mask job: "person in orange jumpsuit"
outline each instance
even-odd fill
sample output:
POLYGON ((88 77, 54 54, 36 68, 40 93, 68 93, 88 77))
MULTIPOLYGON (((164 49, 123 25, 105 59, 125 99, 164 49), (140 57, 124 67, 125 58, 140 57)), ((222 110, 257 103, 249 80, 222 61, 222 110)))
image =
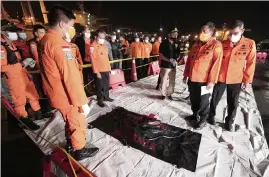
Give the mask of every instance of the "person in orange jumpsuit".
MULTIPOLYGON (((91 41, 90 36, 91 38, 91 33, 89 28, 85 26, 85 28, 84 26, 81 32, 81 35, 75 39, 75 43, 78 47, 83 61, 83 64, 89 64, 91 63, 90 54, 90 49, 91 41)), ((84 68, 82 72, 83 72, 83 80, 84 84, 86 84, 93 78, 93 74, 92 69, 91 67, 86 67, 88 68, 84 68)), ((85 89, 87 95, 89 95, 88 91, 89 90, 85 89)))
POLYGON ((36 69, 39 69, 39 63, 38 48, 38 44, 39 42, 43 37, 46 33, 45 28, 41 25, 34 25, 33 30, 33 34, 34 38, 29 40, 28 42, 30 47, 30 52, 33 59, 37 62, 36 69))
MULTIPOLYGON (((129 57, 130 55, 130 45, 128 41, 129 40, 126 40, 124 35, 121 35, 119 38, 120 43, 121 47, 120 46, 123 55, 123 59, 125 59, 129 57)), ((122 64, 123 69, 131 68, 132 64, 132 61, 130 60, 126 60, 128 61, 124 61, 122 64)))
MULTIPOLYGON (((28 114, 25 108, 26 102, 28 100, 33 110, 35 115, 35 119, 42 119, 41 108, 39 102, 39 97, 34 84, 31 80, 26 69, 27 65, 23 62, 20 54, 15 46, 12 42, 18 39, 17 33, 16 33, 14 28, 2 24, 1 31, 1 73, 2 77, 7 85, 8 86, 14 107, 16 113, 21 122, 25 124, 27 129, 28 128, 32 130, 36 130, 40 128, 40 126, 34 123, 28 116, 28 114)), ((25 59, 28 60, 29 58, 25 59)))
POLYGON ((46 35, 42 39, 39 44, 40 46, 40 55, 42 59, 40 62, 40 67, 43 85, 52 106, 60 111, 66 123, 66 131, 67 145, 66 147, 68 151, 77 161, 95 155, 99 148, 86 148, 86 120, 85 116, 86 112, 84 108, 88 106, 88 101, 81 80, 78 63, 73 55, 70 43, 66 42, 64 39, 65 35, 74 24, 75 17, 72 11, 62 6, 55 6, 49 11, 48 18, 50 27, 46 35))
POLYGON ((26 42, 27 36, 24 30, 24 26, 23 24, 19 24, 15 27, 17 27, 17 31, 16 31, 18 36, 18 40, 14 41, 13 43, 20 52, 22 59, 30 58, 31 57, 30 52, 30 51, 27 41, 26 42))
POLYGON ((142 56, 143 48, 143 44, 144 43, 140 42, 139 36, 135 36, 135 41, 131 43, 130 52, 130 57, 134 59, 135 59, 136 64, 137 65, 135 66, 140 68, 137 68, 137 73, 138 79, 141 79, 143 75, 143 72, 142 67, 139 67, 140 66, 143 64, 142 56))
MULTIPOLYGON (((159 35, 157 39, 153 44, 152 55, 159 55, 159 48, 162 41, 162 37, 160 36, 159 35)), ((160 74, 159 75, 157 83, 156 90, 159 90, 159 86, 161 81, 160 74)), ((161 60, 159 58, 158 62, 159 60, 159 66, 161 64, 161 60)), ((155 57, 158 58, 160 57, 155 57)))
POLYGON ((189 89, 190 93, 191 107, 193 112, 192 116, 187 117, 187 119, 194 128, 203 128, 206 124, 206 119, 208 118, 209 110, 209 102, 210 94, 202 94, 202 87, 206 87, 207 90, 213 89, 214 84, 218 82, 217 81, 220 69, 222 57, 223 55, 222 46, 220 42, 214 39, 215 25, 211 22, 207 22, 201 29, 199 38, 200 40, 193 45, 189 53, 186 65, 185 66, 184 77, 183 81, 186 83, 188 77, 189 81, 189 89))
POLYGON ((106 35, 105 31, 101 30, 100 30, 98 31, 97 32, 97 38, 91 45, 90 50, 92 65, 93 72, 95 73, 95 85, 98 103, 97 103, 100 107, 104 107, 105 106, 103 102, 103 101, 107 101, 111 102, 114 100, 109 97, 109 72, 111 68, 108 55, 108 50, 106 46, 104 44, 106 35))
POLYGON ((254 40, 248 39, 243 36, 244 30, 244 24, 241 20, 237 20, 232 24, 232 28, 230 33, 229 38, 222 43, 223 49, 223 56, 222 63, 218 79, 218 83, 214 87, 214 89, 210 105, 210 109, 208 123, 215 125, 216 108, 226 88, 227 92, 228 115, 225 119, 225 128, 229 131, 234 131, 234 121, 236 114, 236 110, 238 106, 239 92, 240 94, 241 89, 245 90, 250 87, 250 85, 252 82, 255 68, 256 58, 256 48, 254 40))
POLYGON ((147 66, 142 67, 142 72, 143 70, 142 77, 146 77, 147 75, 148 67, 147 63, 148 65, 151 61, 150 55, 152 51, 152 45, 149 41, 149 37, 147 35, 144 39, 144 42, 141 44, 143 45, 142 52, 143 64, 147 66))

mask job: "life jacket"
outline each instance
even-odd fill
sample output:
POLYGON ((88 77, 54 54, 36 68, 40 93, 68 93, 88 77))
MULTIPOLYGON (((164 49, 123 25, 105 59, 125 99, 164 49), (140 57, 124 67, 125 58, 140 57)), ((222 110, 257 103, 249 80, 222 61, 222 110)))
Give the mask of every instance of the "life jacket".
POLYGON ((6 48, 7 56, 7 60, 8 64, 15 64, 19 62, 17 61, 21 60, 16 56, 15 52, 19 52, 19 51, 18 49, 14 50, 12 50, 7 46, 9 46, 7 42, 2 42, 1 40, 1 45, 4 46, 5 50, 6 48))

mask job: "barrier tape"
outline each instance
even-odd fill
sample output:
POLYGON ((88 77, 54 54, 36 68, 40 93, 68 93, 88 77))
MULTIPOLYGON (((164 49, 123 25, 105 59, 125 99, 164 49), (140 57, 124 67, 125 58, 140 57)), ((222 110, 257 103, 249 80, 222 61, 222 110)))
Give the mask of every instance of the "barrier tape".
MULTIPOLYGON (((109 61, 110 63, 110 64, 119 62, 124 61, 126 61, 136 59, 145 59, 141 57, 137 57, 139 58, 131 58, 121 59, 109 61)), ((82 68, 87 68, 92 67, 92 64, 86 64, 82 65, 82 68)), ((33 71, 28 71, 28 73, 33 74, 40 73, 40 70, 37 70, 33 71)), ((160 56, 158 55, 152 55, 154 56, 150 56, 149 58, 158 57, 160 56)), ((188 51, 184 51, 186 52, 180 52, 181 54, 184 53, 188 53, 188 51)))

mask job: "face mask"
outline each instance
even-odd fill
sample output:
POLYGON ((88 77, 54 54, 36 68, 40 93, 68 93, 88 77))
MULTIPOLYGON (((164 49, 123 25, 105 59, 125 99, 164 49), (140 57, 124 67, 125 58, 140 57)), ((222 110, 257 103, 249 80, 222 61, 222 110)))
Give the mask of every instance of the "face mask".
POLYGON ((145 39, 145 42, 148 43, 150 41, 147 39, 145 39))
POLYGON ((150 42, 154 42, 154 38, 150 40, 152 41, 150 42))
POLYGON ((104 44, 105 40, 106 39, 98 39, 98 43, 100 44, 104 44))
POLYGON ((229 38, 231 42, 235 43, 239 41, 241 39, 241 35, 231 35, 229 38))
POLYGON ((26 33, 22 32, 24 33, 18 33, 19 38, 25 40, 27 37, 26 33))
POLYGON ((116 36, 112 36, 112 40, 116 40, 116 36))
POLYGON ((86 33, 84 34, 85 38, 90 38, 91 34, 90 33, 86 33))
POLYGON ((18 36, 16 32, 8 32, 8 38, 7 36, 8 40, 13 41, 17 40, 18 38, 18 36))
POLYGON ((69 44, 71 41, 69 33, 65 33, 65 39, 69 44))
POLYGON ((203 32, 202 32, 199 37, 200 41, 204 42, 208 40, 210 37, 206 34, 203 32))
POLYGON ((139 38, 136 38, 135 41, 138 42, 140 41, 139 38))
POLYGON ((160 42, 163 40, 160 38, 157 40, 160 42))

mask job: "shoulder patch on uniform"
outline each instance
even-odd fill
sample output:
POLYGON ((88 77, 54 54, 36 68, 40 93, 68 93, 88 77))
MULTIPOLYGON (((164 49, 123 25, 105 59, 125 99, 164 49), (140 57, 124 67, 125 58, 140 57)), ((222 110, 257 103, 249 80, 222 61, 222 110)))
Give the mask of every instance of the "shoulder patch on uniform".
POLYGON ((218 45, 215 49, 215 51, 219 53, 220 51, 221 53, 222 48, 219 46, 218 45))
POLYGON ((1 57, 0 55, 1 59, 5 59, 5 54, 3 50, 0 50, 0 53, 1 57))
POLYGON ((36 45, 32 43, 30 45, 31 50, 36 50, 36 45))
POLYGON ((90 52, 93 52, 94 51, 94 47, 90 47, 90 52))

